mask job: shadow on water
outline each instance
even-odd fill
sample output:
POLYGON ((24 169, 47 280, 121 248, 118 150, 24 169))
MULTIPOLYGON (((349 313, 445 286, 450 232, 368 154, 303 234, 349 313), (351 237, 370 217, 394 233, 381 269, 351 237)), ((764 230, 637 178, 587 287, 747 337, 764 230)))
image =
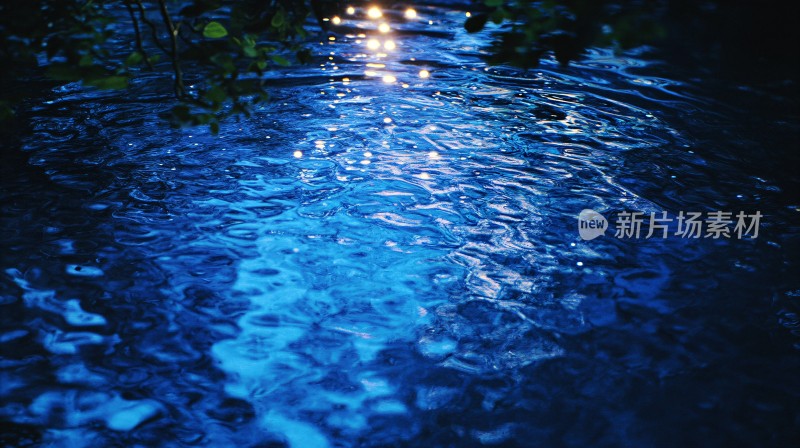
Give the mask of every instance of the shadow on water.
POLYGON ((4 442, 21 445, 330 446, 566 446, 785 445, 798 431, 798 285, 791 275, 798 267, 796 174, 780 168, 786 158, 760 156, 797 139, 797 119, 780 121, 732 106, 712 94, 707 80, 675 80, 669 67, 646 48, 621 56, 595 49, 569 69, 548 61, 534 71, 484 66, 480 58, 480 37, 459 31, 464 11, 431 6, 410 19, 388 9, 380 22, 354 14, 321 40, 314 65, 274 73, 273 99, 251 118, 224 128, 219 139, 201 129, 165 130, 154 117, 167 106, 157 78, 143 77, 126 97, 65 86, 31 110, 32 129, 19 137, 21 150, 3 168, 0 369, 4 442), (765 218, 758 240, 577 238, 575 216, 586 207, 604 211, 763 211, 765 218))

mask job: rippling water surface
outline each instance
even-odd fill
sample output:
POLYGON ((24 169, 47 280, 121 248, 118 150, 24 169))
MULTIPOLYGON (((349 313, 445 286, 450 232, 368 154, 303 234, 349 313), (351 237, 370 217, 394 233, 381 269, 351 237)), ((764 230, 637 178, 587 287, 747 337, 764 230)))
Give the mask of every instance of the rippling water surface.
POLYGON ((218 138, 201 129, 168 130, 155 117, 169 105, 168 81, 146 73, 127 94, 94 92, 68 84, 32 106, 31 124, 2 168, 0 295, 0 415, 4 444, 24 446, 602 446, 785 446, 798 435, 799 318, 797 164, 797 116, 785 114, 766 91, 741 89, 686 74, 642 51, 621 56, 597 49, 567 69, 548 61, 533 71, 487 66, 480 59, 484 37, 462 32, 463 11, 430 7, 406 21, 400 11, 385 11, 390 33, 376 32, 376 22, 348 17, 315 48, 315 63, 271 74, 272 100, 250 118, 225 124, 218 138), (607 211, 761 211, 765 216, 757 240, 578 238, 575 216, 584 208, 607 211))

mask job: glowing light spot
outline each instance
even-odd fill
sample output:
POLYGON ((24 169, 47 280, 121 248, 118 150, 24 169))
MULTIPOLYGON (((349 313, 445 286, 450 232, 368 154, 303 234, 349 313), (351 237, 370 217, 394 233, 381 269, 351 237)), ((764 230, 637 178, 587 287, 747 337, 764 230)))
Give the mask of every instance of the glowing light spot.
POLYGON ((440 157, 439 153, 436 151, 432 151, 427 155, 432 159, 439 159, 440 157))
POLYGON ((352 15, 355 14, 355 8, 351 6, 352 7, 347 7, 346 11, 348 15, 352 15))
POLYGON ((419 77, 424 79, 430 77, 430 73, 428 70, 424 70, 424 69, 419 72, 419 77))
POLYGON ((302 158, 303 154, 302 151, 296 150, 298 151, 294 151, 293 156, 296 158, 302 158))
POLYGON ((378 76, 378 74, 376 71, 372 70, 369 70, 365 71, 365 76, 370 76, 370 77, 374 76, 378 76))
POLYGON ((390 84, 396 82, 396 77, 392 75, 384 75, 382 79, 384 83, 390 84))
POLYGON ((433 25, 433 21, 431 20, 429 20, 428 23, 429 25, 433 25))
POLYGON ((383 119, 383 122, 387 124, 388 124, 392 122, 392 119, 388 117, 387 117, 383 119))
POLYGON ((330 41, 334 41, 337 39, 333 36, 332 36, 327 39, 330 41))
POLYGON ((381 11, 378 7, 373 6, 368 9, 367 14, 369 18, 373 19, 377 19, 383 16, 382 12, 381 11))
POLYGON ((406 89, 410 87, 409 84, 404 84, 406 83, 402 84, 402 88, 406 89))
POLYGON ((380 42, 376 39, 369 39, 367 42, 367 48, 369 48, 371 50, 376 50, 376 49, 380 48, 380 42))
POLYGON ((385 68, 386 66, 385 64, 379 63, 367 63, 366 66, 372 68, 385 68))
POLYGON ((470 12, 466 12, 466 17, 469 18, 471 17, 471 13, 470 12))
POLYGON ((576 265, 580 267, 583 266, 584 263, 579 261, 580 262, 575 263, 578 264, 576 265))
POLYGON ((384 49, 389 50, 394 50, 396 47, 396 45, 394 41, 392 40, 386 40, 388 41, 384 42, 384 49))
POLYGON ((412 8, 410 8, 406 10, 404 15, 406 19, 413 19, 417 17, 417 12, 412 8))
POLYGON ((390 26, 386 23, 381 23, 378 28, 379 32, 383 33, 387 33, 391 30, 390 26))
POLYGON ((368 151, 364 153, 364 157, 369 158, 373 156, 373 154, 369 151, 368 151))
POLYGON ((420 173, 418 176, 420 179, 427 180, 431 179, 431 177, 428 173, 422 172, 424 173, 420 173))
POLYGON ((334 16, 332 19, 332 23, 335 25, 340 25, 341 23, 341 18, 337 16, 334 16))

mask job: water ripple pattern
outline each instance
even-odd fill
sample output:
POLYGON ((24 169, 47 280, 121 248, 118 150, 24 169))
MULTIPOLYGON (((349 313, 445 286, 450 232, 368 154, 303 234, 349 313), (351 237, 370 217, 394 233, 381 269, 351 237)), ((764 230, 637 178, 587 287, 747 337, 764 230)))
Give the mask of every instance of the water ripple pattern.
POLYGON ((388 8, 372 19, 363 7, 342 15, 315 45, 315 63, 270 73, 272 98, 249 119, 225 124, 218 138, 201 129, 167 130, 154 117, 165 108, 167 79, 145 74, 124 98, 69 85, 58 88, 31 112, 32 129, 19 142, 26 151, 3 169, 0 343, 0 419, 11 428, 1 441, 22 446, 528 446, 674 446, 687 443, 674 429, 704 422, 706 430, 730 433, 707 442, 714 446, 757 440, 790 429, 798 366, 797 285, 785 274, 797 266, 797 203, 788 202, 782 185, 797 180, 746 154, 759 140, 735 124, 743 112, 707 96, 699 83, 679 81, 644 49, 622 55, 595 49, 567 69, 548 59, 534 71, 484 65, 481 56, 489 32, 470 36, 460 27, 465 8, 422 5, 413 14, 388 8), (672 239, 626 242, 607 236, 591 242, 579 241, 575 217, 582 209, 650 211, 761 209, 784 228, 766 226, 759 242, 672 239), (763 352, 768 323, 772 332, 795 345, 789 352, 763 352), (738 401, 738 387, 746 382, 760 391, 738 401))

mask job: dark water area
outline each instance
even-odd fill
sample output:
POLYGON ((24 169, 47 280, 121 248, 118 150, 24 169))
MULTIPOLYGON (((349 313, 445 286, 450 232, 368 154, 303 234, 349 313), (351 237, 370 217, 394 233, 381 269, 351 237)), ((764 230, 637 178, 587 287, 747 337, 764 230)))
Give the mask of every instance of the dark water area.
POLYGON ((549 59, 533 70, 486 66, 481 58, 486 36, 463 32, 463 7, 418 6, 416 19, 403 19, 403 10, 384 10, 390 33, 375 32, 376 21, 344 16, 341 30, 321 38, 312 64, 270 73, 272 99, 250 117, 224 124, 218 137, 201 128, 170 130, 157 116, 171 106, 169 78, 144 72, 127 92, 102 92, 69 83, 31 101, 23 119, 30 125, 5 138, 0 179, 0 446, 227 446, 260 447, 412 446, 673 447, 792 446, 800 437, 800 218, 797 98, 785 95, 795 81, 742 84, 670 62, 669 55, 646 46, 620 55, 596 48, 567 68, 549 59), (579 238, 577 215, 588 207, 610 218, 621 212, 761 212, 759 238, 614 238, 613 229, 591 242, 579 238))

